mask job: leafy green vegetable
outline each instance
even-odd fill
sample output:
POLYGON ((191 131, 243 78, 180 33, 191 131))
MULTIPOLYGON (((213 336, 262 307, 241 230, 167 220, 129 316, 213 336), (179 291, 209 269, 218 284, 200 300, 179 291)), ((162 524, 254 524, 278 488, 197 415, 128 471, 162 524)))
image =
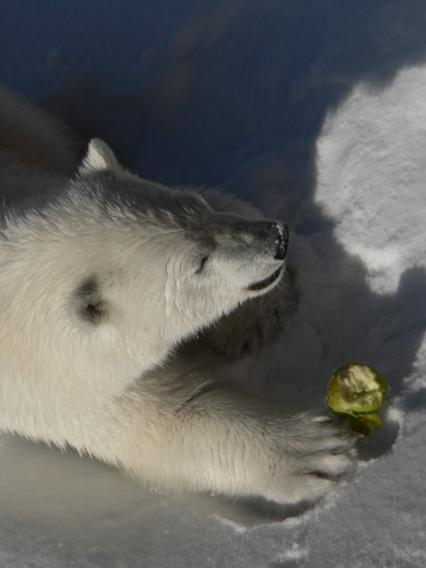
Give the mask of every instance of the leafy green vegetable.
POLYGON ((327 403, 332 411, 350 417, 350 423, 353 430, 368 434, 372 429, 379 428, 381 424, 381 420, 377 413, 382 408, 387 392, 387 385, 382 375, 375 369, 369 365, 358 363, 346 364, 334 372, 329 383, 327 395, 327 403))

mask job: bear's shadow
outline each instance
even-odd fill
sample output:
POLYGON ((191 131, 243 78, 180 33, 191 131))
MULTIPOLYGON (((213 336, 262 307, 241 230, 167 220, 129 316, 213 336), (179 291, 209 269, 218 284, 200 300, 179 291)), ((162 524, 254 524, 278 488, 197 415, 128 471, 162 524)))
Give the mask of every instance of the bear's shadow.
MULTIPOLYGON (((44 100, 45 106, 64 118, 86 140, 93 135, 103 137, 116 149, 124 164, 146 177, 174 185, 219 185, 250 200, 285 219, 299 235, 306 235, 332 226, 314 201, 316 181, 315 144, 327 113, 341 104, 359 82, 368 83, 373 90, 385 88, 403 67, 420 63, 426 58, 426 13, 423 0, 378 0, 374 2, 330 0, 314 4, 305 0, 278 1, 274 0, 203 1, 184 28, 143 51, 137 72, 123 63, 123 89, 114 86, 114 77, 92 68, 88 74, 77 67, 67 70, 66 85, 44 100)), ((414 323, 399 346, 398 364, 389 369, 385 351, 375 353, 363 348, 362 337, 371 319, 358 319, 360 344, 354 346, 354 358, 368 360, 388 373, 392 395, 400 393, 403 379, 410 374, 423 336, 426 318, 425 303, 426 275, 423 269, 412 269, 402 275, 398 290, 394 294, 380 295, 371 291, 366 281, 366 270, 360 261, 349 256, 330 231, 327 256, 356 275, 357 289, 353 307, 375 314, 376 321, 388 317, 393 318, 389 333, 398 333, 399 325, 412 316, 414 323)), ((373 457, 387 450, 397 435, 398 427, 392 421, 384 428, 382 438, 364 456, 373 457)), ((406 409, 426 407, 426 397, 406 398, 406 409)), ((303 383, 303 377, 293 375, 286 380, 303 383)), ((323 376, 318 391, 324 388, 323 376)))

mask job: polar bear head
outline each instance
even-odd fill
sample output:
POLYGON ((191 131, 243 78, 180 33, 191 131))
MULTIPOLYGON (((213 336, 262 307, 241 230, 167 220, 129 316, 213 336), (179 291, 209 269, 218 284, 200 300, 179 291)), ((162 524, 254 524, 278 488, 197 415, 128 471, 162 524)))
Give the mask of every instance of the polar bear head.
POLYGON ((48 360, 56 359, 56 364, 81 375, 97 366, 100 373, 104 366, 116 373, 138 373, 159 363, 175 344, 234 309, 245 300, 266 293, 276 285, 283 273, 287 243, 286 228, 276 222, 256 221, 213 210, 200 194, 188 190, 172 189, 142 179, 122 169, 108 145, 93 139, 76 178, 41 210, 30 211, 7 227, 11 266, 3 288, 3 307, 20 336, 18 343, 26 342, 27 362, 32 371, 39 365, 41 373, 47 372, 48 360))

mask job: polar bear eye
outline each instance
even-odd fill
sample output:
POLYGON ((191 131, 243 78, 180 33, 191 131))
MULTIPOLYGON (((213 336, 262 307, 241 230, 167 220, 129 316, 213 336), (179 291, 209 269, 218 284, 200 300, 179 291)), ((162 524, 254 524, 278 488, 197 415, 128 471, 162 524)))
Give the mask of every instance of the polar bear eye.
POLYGON ((195 270, 195 274, 200 274, 203 272, 206 265, 208 261, 209 257, 208 255, 204 255, 199 261, 198 267, 196 271, 195 270))

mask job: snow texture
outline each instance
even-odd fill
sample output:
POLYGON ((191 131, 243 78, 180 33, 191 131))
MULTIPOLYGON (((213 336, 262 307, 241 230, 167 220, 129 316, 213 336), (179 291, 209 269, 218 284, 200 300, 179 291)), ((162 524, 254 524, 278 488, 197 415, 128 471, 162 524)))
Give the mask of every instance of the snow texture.
POLYGON ((298 399, 321 404, 330 370, 347 361, 362 360, 377 366, 389 379, 392 401, 384 427, 360 446, 361 459, 355 475, 314 509, 282 508, 259 502, 230 502, 214 496, 186 496, 151 493, 108 467, 14 438, 0 438, 0 566, 10 568, 93 567, 127 567, 362 568, 424 568, 426 564, 426 344, 424 337, 426 318, 426 189, 426 6, 423 0, 323 0, 317 3, 304 0, 72 0, 3 0, 0 27, 2 82, 57 112, 84 136, 102 136, 115 148, 126 165, 155 180, 176 184, 218 184, 261 205, 269 214, 285 219, 292 229, 291 255, 298 274, 301 304, 279 342, 255 361, 243 361, 236 369, 251 388, 275 389, 290 404, 298 399))

